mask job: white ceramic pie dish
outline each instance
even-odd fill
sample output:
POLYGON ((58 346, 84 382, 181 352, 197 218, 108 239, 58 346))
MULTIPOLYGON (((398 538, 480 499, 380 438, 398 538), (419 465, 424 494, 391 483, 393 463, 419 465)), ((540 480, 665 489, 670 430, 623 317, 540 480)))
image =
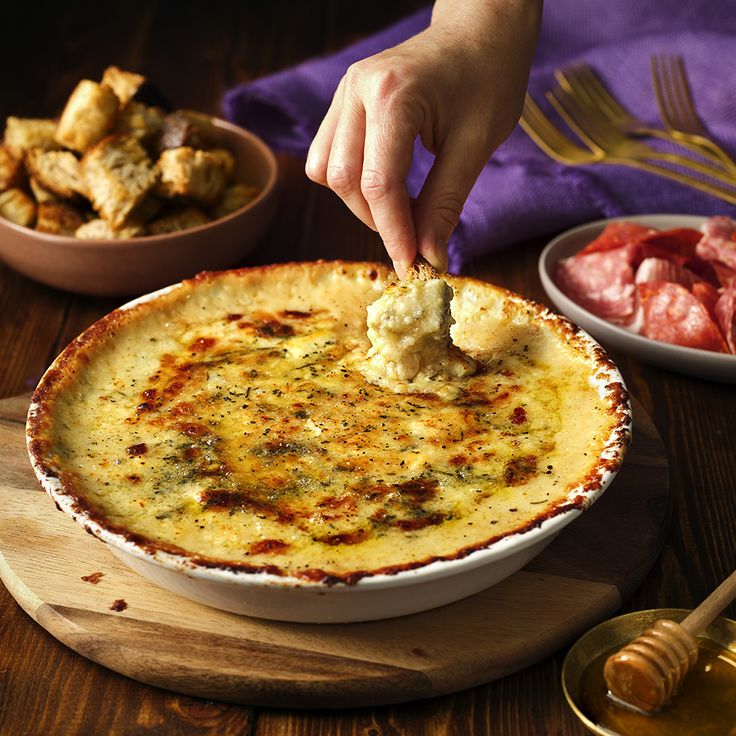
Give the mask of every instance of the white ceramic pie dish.
MULTIPOLYGON (((615 393, 620 397, 618 422, 607 439, 594 471, 568 492, 566 499, 546 518, 529 525, 522 531, 505 536, 461 557, 440 560, 389 574, 372 574, 351 583, 329 580, 313 581, 261 571, 254 574, 223 565, 203 564, 195 558, 150 548, 127 535, 100 523, 68 494, 59 478, 45 470, 34 452, 30 453, 34 469, 42 485, 60 508, 108 546, 114 555, 149 580, 173 592, 218 609, 268 619, 314 623, 368 621, 410 614, 444 605, 471 595, 495 584, 517 571, 538 554, 610 485, 622 461, 630 435, 631 417, 624 383, 619 373, 594 340, 584 333, 574 330, 590 357, 590 383, 601 397, 615 393)), ((127 309, 179 288, 175 286, 135 300, 122 309, 127 309)), ((562 318, 534 304, 541 319, 559 322, 562 318)), ((28 419, 33 418, 39 406, 33 402, 28 419)), ((29 450, 34 436, 29 432, 29 450)))
POLYGON ((654 214, 605 219, 584 224, 564 232, 549 242, 540 256, 539 265, 540 280, 550 300, 559 311, 608 347, 632 355, 646 363, 658 366, 670 371, 724 383, 736 383, 736 356, 660 342, 635 333, 607 321, 591 313, 568 296, 558 287, 553 278, 555 266, 561 260, 572 256, 599 235, 608 223, 618 221, 633 222, 663 230, 674 228, 686 228, 699 229, 708 218, 691 215, 654 214))

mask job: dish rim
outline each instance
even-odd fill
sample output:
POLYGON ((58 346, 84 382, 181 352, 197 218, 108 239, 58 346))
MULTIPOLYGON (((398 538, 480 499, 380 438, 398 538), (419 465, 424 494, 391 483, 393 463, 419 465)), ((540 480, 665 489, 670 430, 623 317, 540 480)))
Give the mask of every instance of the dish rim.
MULTIPOLYGON (((34 471, 40 483, 59 508, 89 532, 117 550, 193 578, 235 585, 242 588, 259 587, 345 591, 357 589, 370 590, 394 588, 456 575, 506 558, 546 539, 551 539, 600 497, 620 470, 631 437, 632 415, 628 391, 619 370, 601 346, 584 330, 565 317, 530 299, 492 284, 507 299, 533 309, 539 318, 553 323, 579 339, 586 360, 591 366, 590 382, 618 415, 594 468, 551 509, 550 515, 540 521, 534 519, 521 529, 497 538, 493 538, 459 556, 421 561, 408 568, 381 572, 368 572, 354 581, 330 578, 311 580, 286 573, 274 575, 261 567, 256 569, 237 568, 221 561, 169 552, 161 549, 147 549, 120 532, 108 528, 94 519, 86 508, 78 506, 76 496, 66 491, 62 481, 44 468, 38 451, 31 446, 35 438, 32 434, 33 419, 40 406, 37 397, 62 359, 78 340, 72 341, 56 358, 42 376, 31 401, 26 429, 26 444, 34 471)), ((133 299, 114 311, 126 311, 175 291, 194 281, 232 274, 299 265, 303 263, 288 263, 204 273, 133 299)), ((375 263, 338 261, 313 261, 322 264, 376 267, 375 263)), ((90 330, 111 317, 112 311, 87 329, 90 330)), ((488 283, 471 277, 451 277, 465 281, 488 283)))

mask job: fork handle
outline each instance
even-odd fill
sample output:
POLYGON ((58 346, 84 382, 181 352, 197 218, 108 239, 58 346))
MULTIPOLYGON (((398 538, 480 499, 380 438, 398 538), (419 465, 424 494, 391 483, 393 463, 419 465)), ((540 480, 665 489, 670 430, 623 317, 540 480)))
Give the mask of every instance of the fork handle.
POLYGON ((671 129, 665 130, 649 127, 638 129, 641 134, 667 141, 673 142, 697 155, 706 159, 729 172, 732 177, 736 177, 736 162, 715 142, 705 137, 695 134, 691 134, 671 129))
POLYGON ((728 189, 715 184, 704 182, 692 176, 671 170, 666 167, 646 161, 627 159, 615 157, 607 157, 595 163, 605 163, 623 165, 635 168, 665 177, 707 193, 732 204, 736 204, 736 189, 728 189))

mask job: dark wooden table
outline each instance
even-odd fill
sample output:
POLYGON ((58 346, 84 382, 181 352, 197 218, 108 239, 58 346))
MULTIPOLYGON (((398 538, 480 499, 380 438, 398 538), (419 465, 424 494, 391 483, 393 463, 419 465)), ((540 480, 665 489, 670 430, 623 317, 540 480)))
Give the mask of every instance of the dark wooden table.
MULTIPOLYGON (((398 0, 363 3, 358 12, 335 0, 305 3, 118 3, 8 4, 0 32, 0 115, 49 116, 58 112, 77 79, 98 77, 109 62, 145 73, 178 105, 217 113, 221 93, 230 86, 342 46, 419 7, 422 3, 398 0)), ((473 690, 400 706, 333 712, 260 709, 194 699, 143 685, 100 667, 68 650, 31 620, 0 585, 0 733, 6 736, 25 734, 212 734, 376 736, 400 734, 484 734, 509 735, 585 733, 565 704, 559 683, 563 651, 524 671, 473 690)), ((663 555, 624 610, 664 606, 691 607, 736 566, 736 423, 736 389, 647 366, 630 357, 614 354, 629 386, 653 418, 665 441, 671 470, 675 512, 663 555)), ((0 265, 0 398, 28 392, 61 348, 93 321, 119 304, 120 300, 89 298, 53 290, 28 280, 0 265)), ((242 265, 317 258, 386 259, 378 237, 355 220, 332 194, 306 181, 302 161, 280 156, 283 190, 279 215, 261 246, 242 265)), ((541 240, 471 263, 467 272, 545 302, 536 269, 541 240)))

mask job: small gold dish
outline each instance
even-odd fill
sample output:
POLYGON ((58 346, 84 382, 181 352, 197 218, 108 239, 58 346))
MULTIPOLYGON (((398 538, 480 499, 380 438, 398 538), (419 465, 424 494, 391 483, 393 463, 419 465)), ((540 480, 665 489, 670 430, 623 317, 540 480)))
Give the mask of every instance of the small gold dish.
MULTIPOLYGON (((605 688, 602 678, 602 658, 635 638, 658 619, 682 620, 690 611, 683 609, 654 609, 630 613, 605 621, 583 635, 571 648, 563 664, 562 683, 565 696, 571 709, 590 732, 603 736, 652 736, 671 733, 672 721, 684 717, 702 719, 696 732, 704 734, 736 734, 736 719, 722 724, 716 721, 728 719, 721 709, 706 708, 696 713, 688 705, 689 714, 678 704, 678 696, 657 715, 651 716, 630 712, 626 709, 615 707, 620 716, 620 723, 630 724, 623 730, 615 730, 609 725, 605 725, 592 713, 588 704, 591 683, 599 676, 601 688, 605 688), (598 660, 600 667, 594 666, 598 660)), ((726 657, 718 658, 732 667, 732 671, 726 667, 729 690, 736 694, 736 622, 720 616, 700 636, 725 651, 726 657)), ((712 647, 706 648, 701 647, 701 659, 704 651, 716 655, 712 647)), ((736 698, 729 699, 736 703, 736 698)))

